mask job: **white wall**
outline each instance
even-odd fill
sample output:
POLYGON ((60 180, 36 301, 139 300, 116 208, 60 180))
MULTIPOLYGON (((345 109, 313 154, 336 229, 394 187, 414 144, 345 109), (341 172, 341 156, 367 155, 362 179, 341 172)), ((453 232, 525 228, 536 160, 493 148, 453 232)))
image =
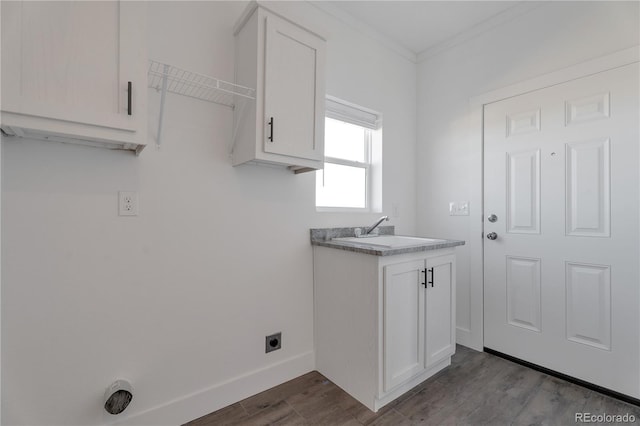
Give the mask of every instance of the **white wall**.
MULTIPOLYGON (((639 44, 639 4, 635 2, 548 2, 501 26, 497 27, 428 59, 418 65, 418 169, 417 224, 419 234, 469 240, 482 237, 470 233, 470 220, 480 220, 480 206, 471 204, 471 216, 448 216, 448 201, 473 200, 472 192, 477 187, 476 176, 470 173, 481 160, 475 154, 468 134, 481 131, 469 122, 469 100, 474 96, 639 44)), ((469 244, 457 249, 458 258, 457 317, 459 342, 469 344, 481 329, 481 324, 472 320, 470 308, 470 294, 472 287, 482 286, 481 277, 471 276, 469 244)))
MULTIPOLYGON (((115 421, 101 409, 103 389, 120 376, 131 380, 136 394, 127 414, 140 414, 124 423, 179 424, 313 369, 312 253, 307 229, 314 227, 363 225, 374 221, 376 214, 321 214, 314 211, 314 174, 293 175, 281 169, 253 166, 231 167, 227 148, 232 130, 232 112, 228 108, 170 94, 167 98, 162 148, 154 148, 159 95, 150 92, 150 144, 138 158, 126 153, 70 145, 2 138, 2 423, 8 425, 96 425, 115 421), (120 189, 139 191, 140 216, 117 217, 117 193, 120 189), (264 336, 275 331, 283 331, 283 350, 264 355, 264 336)), ((291 17, 315 25, 328 36, 327 93, 378 111, 384 114, 384 211, 390 214, 392 202, 400 205, 400 216, 391 221, 400 233, 415 233, 415 128, 416 82, 415 65, 306 3, 279 4, 291 17)), ((232 81, 234 72, 233 24, 245 6, 245 2, 149 2, 149 58, 232 81)))

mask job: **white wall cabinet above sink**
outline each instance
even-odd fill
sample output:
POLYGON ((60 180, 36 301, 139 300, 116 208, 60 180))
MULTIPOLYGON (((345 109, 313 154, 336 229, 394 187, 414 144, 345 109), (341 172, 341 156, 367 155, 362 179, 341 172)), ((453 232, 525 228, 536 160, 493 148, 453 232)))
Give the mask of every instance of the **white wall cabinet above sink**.
POLYGON ((142 2, 44 2, 14 1, 1 3, 2 35, 2 85, 1 128, 7 134, 32 138, 128 150, 139 152, 146 145, 147 87, 146 5, 142 2))
POLYGON ((289 21, 256 3, 251 3, 236 25, 236 84, 256 88, 256 101, 236 106, 234 117, 237 130, 232 155, 234 165, 250 162, 261 162, 288 166, 295 172, 319 169, 323 166, 324 155, 325 51, 325 39, 289 21))

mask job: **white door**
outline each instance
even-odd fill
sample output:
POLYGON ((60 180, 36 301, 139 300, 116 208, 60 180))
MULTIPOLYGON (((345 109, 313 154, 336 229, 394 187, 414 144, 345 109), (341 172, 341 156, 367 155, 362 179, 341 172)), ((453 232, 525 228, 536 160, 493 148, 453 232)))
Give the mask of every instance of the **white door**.
POLYGON ((384 266, 383 313, 383 333, 384 393, 390 390, 414 376, 425 369, 424 356, 424 303, 425 297, 424 276, 423 272, 425 264, 424 259, 384 266))
POLYGON ((429 367, 455 353, 455 325, 453 321, 455 317, 454 307, 455 255, 447 255, 426 259, 427 276, 425 316, 426 318, 426 341, 425 366, 429 367))
POLYGON ((484 289, 485 347, 501 352, 636 398, 640 396, 639 375, 639 183, 639 152, 638 63, 486 105, 484 112, 484 236, 484 289))
POLYGON ((265 135, 264 148, 265 152, 280 154, 306 159, 323 160, 324 103, 325 99, 322 69, 324 65, 324 41, 316 36, 291 23, 268 15, 265 24, 266 40, 265 63, 265 135))

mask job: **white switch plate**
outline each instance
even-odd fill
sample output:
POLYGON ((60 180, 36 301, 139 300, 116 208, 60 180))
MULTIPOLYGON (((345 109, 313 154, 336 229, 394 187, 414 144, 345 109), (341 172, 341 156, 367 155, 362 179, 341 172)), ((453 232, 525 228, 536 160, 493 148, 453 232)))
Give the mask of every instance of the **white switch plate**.
POLYGON ((400 217, 399 204, 400 203, 392 203, 392 217, 394 218, 398 218, 400 217))
POLYGON ((450 202, 449 205, 449 215, 452 216, 468 216, 469 214, 469 201, 465 201, 461 202, 450 202))
POLYGON ((465 201, 458 204, 458 215, 468 216, 469 214, 469 201, 465 201))
POLYGON ((119 216, 138 216, 138 193, 133 191, 119 191, 119 204, 118 202, 119 210, 119 216))

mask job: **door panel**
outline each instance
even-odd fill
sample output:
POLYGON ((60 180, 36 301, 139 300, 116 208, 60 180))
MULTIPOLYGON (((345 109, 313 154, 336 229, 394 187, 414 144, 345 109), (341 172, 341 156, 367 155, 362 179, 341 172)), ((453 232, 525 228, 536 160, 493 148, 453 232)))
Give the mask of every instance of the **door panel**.
POLYGON ((424 268, 424 261, 418 260, 384 267, 383 318, 384 328, 383 332, 384 346, 384 391, 386 392, 405 381, 424 369, 424 288, 422 284, 422 272, 424 268))
POLYGON ((540 277, 541 265, 540 259, 534 259, 511 256, 507 256, 506 276, 507 308, 507 320, 509 324, 538 332, 541 331, 541 301, 540 297, 541 293, 540 289, 541 285, 540 277))
POLYGON ((573 100, 568 100, 566 103, 566 124, 568 125, 600 119, 603 119, 609 117, 610 113, 609 101, 610 97, 609 91, 604 93, 573 100))
POLYGON ((484 113, 484 232, 498 235, 496 240, 484 239, 485 346, 522 359, 637 398, 640 394, 639 238, 639 151, 638 64, 633 64, 486 105, 484 113), (495 223, 486 220, 492 213, 499 217, 495 223))
POLYGON ((319 122, 317 111, 323 110, 324 94, 320 92, 321 83, 318 68, 323 61, 323 41, 295 25, 274 17, 266 17, 265 83, 265 132, 264 151, 309 159, 323 159, 322 144, 317 138, 319 128, 323 123, 319 122))
POLYGON ((442 256, 428 259, 426 265, 430 280, 427 285, 426 292, 426 366, 428 367, 446 358, 455 352, 455 326, 452 322, 453 297, 454 267, 454 261, 453 256, 442 256))
POLYGON ((567 339, 580 343, 603 349, 610 350, 611 334, 610 266, 590 265, 566 262, 566 285, 567 339))
POLYGON ((507 203, 508 207, 507 214, 507 228, 509 233, 540 233, 540 149, 530 151, 507 153, 507 203))
POLYGON ((507 116, 507 137, 519 134, 540 131, 540 109, 534 109, 536 110, 513 114, 507 116))
POLYGON ((566 192, 567 196, 566 211, 566 225, 567 235, 601 237, 610 237, 610 142, 608 138, 590 141, 566 143, 566 192))

